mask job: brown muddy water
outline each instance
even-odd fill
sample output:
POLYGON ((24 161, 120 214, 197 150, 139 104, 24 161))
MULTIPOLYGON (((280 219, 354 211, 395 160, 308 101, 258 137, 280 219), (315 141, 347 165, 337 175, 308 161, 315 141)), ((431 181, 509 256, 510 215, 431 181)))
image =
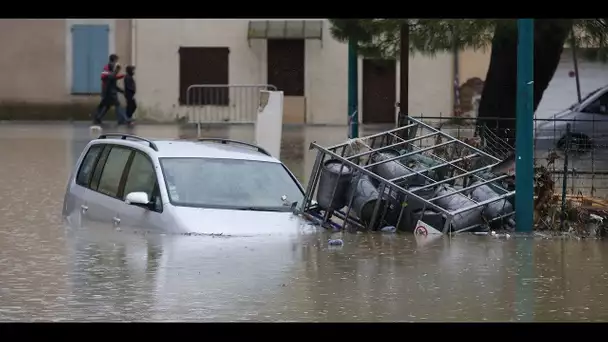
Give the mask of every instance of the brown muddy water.
MULTIPOLYGON (((608 295, 608 245, 602 241, 547 240, 528 238, 501 239, 477 236, 459 236, 450 240, 441 237, 420 245, 411 235, 345 234, 342 248, 327 246, 328 233, 317 233, 287 238, 258 237, 237 239, 188 236, 146 236, 115 232, 80 231, 71 235, 65 233, 60 214, 67 179, 77 157, 91 137, 87 125, 73 124, 20 125, 1 124, 0 132, 0 321, 13 321, 328 321, 603 321, 608 319, 608 307, 604 301, 608 295)), ((328 144, 343 141, 347 130, 343 127, 307 127, 285 130, 282 155, 287 165, 305 182, 314 157, 306 147, 312 141, 328 144)), ((195 134, 172 126, 138 126, 134 133, 149 137, 174 138, 195 134)), ((252 127, 237 126, 203 131, 208 136, 253 140, 252 127)))

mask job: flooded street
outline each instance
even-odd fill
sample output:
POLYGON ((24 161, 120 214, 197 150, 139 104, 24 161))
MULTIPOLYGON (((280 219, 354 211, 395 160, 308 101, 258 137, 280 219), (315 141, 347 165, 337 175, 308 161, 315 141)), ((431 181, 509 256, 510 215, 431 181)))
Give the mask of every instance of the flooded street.
MULTIPOLYGON (((0 245, 0 321, 81 321, 432 321, 608 321, 608 306, 604 301, 608 294, 608 244, 600 241, 552 240, 513 238, 508 240, 482 236, 459 236, 451 240, 440 238, 420 245, 412 235, 343 234, 344 245, 339 248, 328 246, 330 234, 303 228, 299 235, 244 237, 167 236, 98 230, 66 231, 62 223, 61 210, 67 179, 81 151, 92 137, 87 124, 0 124, 0 245)), ((285 128, 281 159, 305 183, 315 158, 307 146, 314 140, 325 146, 346 139, 346 127, 285 128)), ((134 134, 157 138, 193 137, 196 130, 182 130, 176 126, 142 125, 134 129, 134 134)), ((253 141, 253 127, 236 125, 203 130, 205 136, 253 141)), ((361 133, 372 133, 381 129, 377 127, 361 133)))

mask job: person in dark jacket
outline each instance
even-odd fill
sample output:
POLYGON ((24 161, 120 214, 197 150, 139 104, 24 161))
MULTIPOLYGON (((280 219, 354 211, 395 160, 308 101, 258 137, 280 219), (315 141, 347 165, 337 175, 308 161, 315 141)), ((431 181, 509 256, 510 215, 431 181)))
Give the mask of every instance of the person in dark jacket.
POLYGON ((136 83, 134 78, 135 70, 135 66, 131 65, 126 67, 126 75, 124 79, 124 93, 126 101, 126 115, 129 120, 132 120, 133 115, 137 107, 135 98, 136 90, 136 83))
POLYGON ((118 92, 123 93, 123 90, 118 87, 117 82, 121 75, 120 74, 121 66, 118 63, 114 66, 109 65, 112 68, 106 76, 105 86, 102 95, 102 101, 100 104, 100 108, 95 115, 94 122, 96 124, 101 124, 101 120, 110 107, 114 107, 116 112, 118 123, 119 125, 129 123, 130 121, 126 116, 124 111, 118 99, 118 92))

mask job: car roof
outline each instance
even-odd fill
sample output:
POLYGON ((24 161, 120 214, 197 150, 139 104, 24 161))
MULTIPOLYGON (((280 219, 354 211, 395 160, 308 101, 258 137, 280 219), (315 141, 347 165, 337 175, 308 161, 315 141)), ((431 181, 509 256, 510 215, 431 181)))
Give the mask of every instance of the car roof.
POLYGON ((213 158, 234 159, 258 161, 280 163, 280 161, 270 155, 260 147, 247 143, 226 139, 204 139, 199 141, 177 140, 165 140, 147 139, 129 135, 105 137, 103 135, 91 143, 111 143, 133 147, 145 150, 151 155, 161 158, 213 158))

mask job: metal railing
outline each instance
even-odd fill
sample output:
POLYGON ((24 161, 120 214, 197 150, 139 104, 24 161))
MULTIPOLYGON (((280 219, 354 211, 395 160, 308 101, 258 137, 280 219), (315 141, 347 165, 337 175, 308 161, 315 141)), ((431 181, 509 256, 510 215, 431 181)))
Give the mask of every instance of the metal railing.
MULTIPOLYGON (((581 195, 608 198, 608 117, 604 120, 586 120, 582 119, 572 120, 534 118, 535 146, 535 166, 546 166, 556 184, 562 184, 564 175, 567 179, 568 189, 568 195, 581 195), (567 130, 567 124, 570 124, 570 145, 566 144, 569 134, 567 130), (566 151, 568 151, 568 158, 565 158, 566 151)), ((514 151, 512 144, 515 134, 515 119, 494 117, 488 118, 468 118, 415 115, 414 117, 442 130, 459 139, 478 139, 482 149, 490 154, 503 158, 514 151)), ((420 146, 431 145, 433 141, 419 141, 420 146)))
POLYGON ((230 84, 226 85, 216 84, 200 84, 189 86, 186 93, 186 106, 189 107, 189 118, 190 122, 195 122, 200 130, 200 125, 208 123, 255 123, 260 97, 260 90, 276 90, 275 86, 267 84, 230 84))

